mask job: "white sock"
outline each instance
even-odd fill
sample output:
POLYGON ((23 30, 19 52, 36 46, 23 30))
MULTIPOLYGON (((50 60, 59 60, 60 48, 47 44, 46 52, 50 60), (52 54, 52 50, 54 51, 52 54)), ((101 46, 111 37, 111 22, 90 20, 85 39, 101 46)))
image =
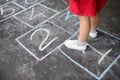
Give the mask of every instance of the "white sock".
POLYGON ((96 33, 96 30, 91 29, 90 32, 91 33, 96 33))
POLYGON ((78 46, 82 46, 86 45, 87 42, 83 42, 79 40, 77 40, 77 44, 78 46))

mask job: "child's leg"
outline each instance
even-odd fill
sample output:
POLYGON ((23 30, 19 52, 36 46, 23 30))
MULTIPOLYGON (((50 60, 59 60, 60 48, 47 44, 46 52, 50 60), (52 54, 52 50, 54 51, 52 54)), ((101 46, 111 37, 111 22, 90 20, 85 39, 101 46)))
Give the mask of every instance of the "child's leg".
POLYGON ((80 25, 79 36, 78 37, 80 41, 85 42, 87 41, 89 33, 91 28, 89 27, 91 26, 90 21, 90 17, 88 16, 81 16, 79 17, 80 21, 80 25))
POLYGON ((81 16, 79 17, 80 21, 80 26, 79 30, 80 28, 78 38, 77 40, 66 40, 64 43, 67 48, 79 50, 84 51, 86 50, 88 43, 87 45, 87 41, 90 29, 90 17, 86 16, 81 16))
POLYGON ((90 17, 91 27, 92 32, 94 29, 95 31, 97 27, 99 22, 100 16, 99 18, 99 13, 97 13, 96 16, 94 16, 90 17))
POLYGON ((98 12, 96 15, 97 16, 94 16, 90 17, 91 26, 91 30, 90 31, 89 36, 93 38, 97 37, 97 34, 96 29, 98 25, 99 21, 99 17, 100 19, 99 14, 98 12))

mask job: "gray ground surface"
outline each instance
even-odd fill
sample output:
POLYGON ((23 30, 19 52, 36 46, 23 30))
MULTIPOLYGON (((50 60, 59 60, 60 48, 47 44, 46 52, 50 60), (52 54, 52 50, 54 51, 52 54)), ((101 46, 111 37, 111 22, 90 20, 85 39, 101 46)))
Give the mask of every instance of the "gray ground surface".
POLYGON ((120 0, 109 0, 104 8, 101 12, 101 19, 98 30, 99 33, 97 38, 93 39, 89 38, 89 44, 88 48, 85 53, 80 52, 82 51, 73 50, 66 48, 63 44, 64 41, 68 39, 77 39, 78 29, 79 25, 79 21, 77 17, 69 12, 68 5, 64 0, 0 0, 0 7, 3 11, 0 16, 0 80, 120 80, 120 4, 119 6, 120 0))

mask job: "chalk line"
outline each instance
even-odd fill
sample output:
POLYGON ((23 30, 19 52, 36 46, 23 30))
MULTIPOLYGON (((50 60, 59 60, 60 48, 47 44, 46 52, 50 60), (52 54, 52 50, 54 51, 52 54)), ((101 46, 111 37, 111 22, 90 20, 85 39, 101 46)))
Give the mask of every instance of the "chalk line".
POLYGON ((34 28, 34 27, 27 23, 18 18, 19 17, 13 16, 14 18, 28 26, 32 28, 34 28))
POLYGON ((39 3, 38 2, 39 5, 50 10, 54 12, 59 13, 59 11, 57 11, 44 5, 39 3))
POLYGON ((35 55, 28 49, 20 42, 18 42, 20 41, 16 39, 16 40, 26 51, 30 54, 37 60, 39 60, 39 58, 35 55))
POLYGON ((23 9, 27 9, 26 8, 17 3, 18 2, 13 1, 13 3, 23 9))

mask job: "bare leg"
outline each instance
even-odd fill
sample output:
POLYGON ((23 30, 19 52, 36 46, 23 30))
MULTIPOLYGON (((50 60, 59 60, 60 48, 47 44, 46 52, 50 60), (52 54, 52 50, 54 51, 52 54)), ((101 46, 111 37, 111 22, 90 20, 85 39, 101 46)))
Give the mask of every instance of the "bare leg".
POLYGON ((80 21, 80 26, 79 31, 78 40, 66 40, 64 43, 64 44, 67 48, 79 50, 83 51, 83 54, 86 49, 88 44, 87 43, 88 36, 91 28, 90 25, 91 27, 90 21, 90 17, 88 16, 81 16, 79 17, 80 21))
POLYGON ((88 16, 81 16, 79 17, 80 21, 80 25, 79 36, 78 37, 80 41, 85 42, 87 41, 88 37, 91 27, 90 24, 91 26, 90 21, 90 17, 88 16))
POLYGON ((96 16, 90 17, 91 26, 91 30, 96 30, 97 27, 99 22, 100 16, 99 18, 99 13, 97 13, 96 16))

